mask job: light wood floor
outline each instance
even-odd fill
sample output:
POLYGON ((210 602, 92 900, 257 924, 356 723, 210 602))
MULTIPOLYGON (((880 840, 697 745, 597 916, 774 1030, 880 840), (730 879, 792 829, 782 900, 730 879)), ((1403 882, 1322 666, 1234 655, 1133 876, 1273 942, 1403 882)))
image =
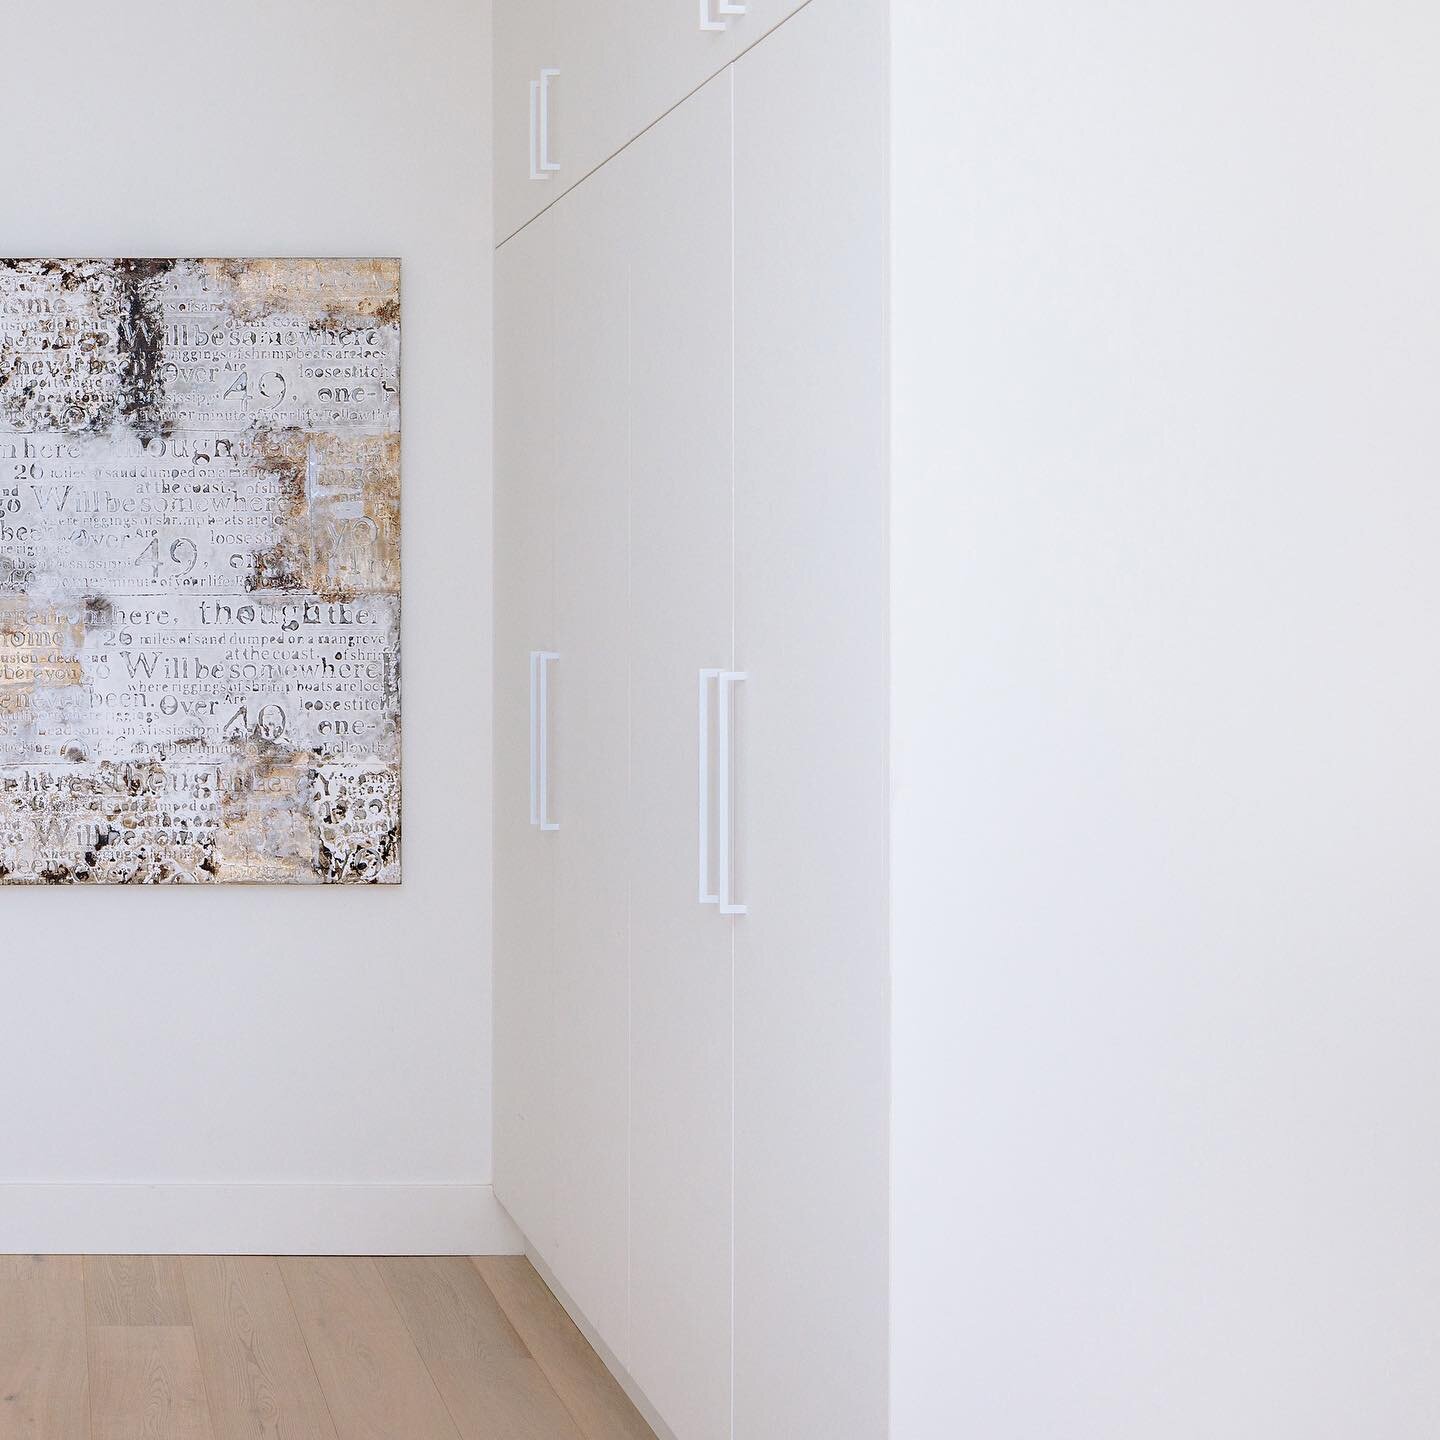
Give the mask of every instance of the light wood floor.
POLYGON ((654 1440, 650 1430, 528 1262, 522 1258, 0 1257, 0 1440, 381 1440, 654 1440))

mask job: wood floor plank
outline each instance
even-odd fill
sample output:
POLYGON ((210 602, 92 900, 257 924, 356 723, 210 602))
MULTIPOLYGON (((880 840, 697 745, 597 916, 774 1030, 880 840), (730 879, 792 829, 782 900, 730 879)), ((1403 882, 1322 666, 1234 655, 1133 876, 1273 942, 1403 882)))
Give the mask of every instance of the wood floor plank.
POLYGON ((285 1258, 278 1263, 340 1440, 458 1440, 457 1429, 373 1261, 348 1257, 285 1258))
POLYGON ((90 1328, 91 1440, 214 1440, 193 1332, 190 1326, 103 1325, 90 1328))
POLYGON ((181 1266, 216 1440, 336 1440, 335 1430, 276 1260, 272 1257, 185 1257, 181 1266))
POLYGON ((464 1440, 581 1440, 575 1423, 475 1267, 463 1257, 381 1258, 375 1262, 464 1440))
POLYGON ((86 1256, 84 1262, 88 1317, 91 1326, 188 1326, 191 1322, 179 1256, 86 1256))
POLYGON ((83 1270, 80 1257, 0 1256, 0 1440, 82 1440, 90 1435, 83 1270))
POLYGON ((525 1256, 479 1257, 473 1262, 577 1424, 584 1440, 655 1440, 653 1432, 525 1256))

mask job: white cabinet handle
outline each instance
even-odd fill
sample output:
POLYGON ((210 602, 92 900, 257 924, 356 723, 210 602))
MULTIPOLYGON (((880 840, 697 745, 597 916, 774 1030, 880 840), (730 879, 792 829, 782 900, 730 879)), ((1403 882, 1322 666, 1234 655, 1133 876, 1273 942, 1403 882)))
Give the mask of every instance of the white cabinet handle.
POLYGON ((529 656, 530 666, 530 823, 543 831, 557 831, 560 825, 549 820, 549 696, 548 665, 560 658, 556 652, 532 651, 529 656))
POLYGON ((710 890, 710 747, 709 724, 710 692, 711 682, 718 680, 722 672, 717 669, 701 669, 699 673, 698 696, 698 899, 700 904, 719 904, 719 896, 710 890))
POLYGON ((561 72, 556 68, 542 68, 540 73, 539 90, 540 131, 539 146, 539 167, 542 172, 557 172, 561 165, 551 160, 549 139, 550 123, 549 83, 551 78, 558 77, 561 72))
POLYGON ((538 755, 537 738, 538 708, 538 676, 540 651, 530 651, 529 656, 529 791, 530 812, 529 824, 536 827, 539 823, 538 755))
POLYGON ((531 80, 529 84, 530 107, 529 116, 529 145, 530 177, 533 181, 547 178, 539 169, 539 126, 538 122, 539 104, 539 80, 531 80))
POLYGON ((559 823, 549 820, 549 664, 559 659, 559 655, 553 652, 539 652, 539 732, 538 736, 539 754, 538 818, 539 828, 543 831, 558 831, 559 823))
MULTIPOLYGON (((726 22, 713 20, 711 12, 711 0, 699 0, 699 28, 703 31, 722 31, 726 29, 726 22)), ((747 13, 747 5, 743 3, 731 3, 731 0, 720 0, 714 7, 714 12, 720 16, 742 15, 747 13)))
POLYGON ((698 701, 698 899, 700 904, 717 904, 722 915, 745 915, 749 907, 734 901, 735 864, 732 795, 734 760, 732 716, 734 684, 748 679, 748 673, 715 669, 699 670, 698 701), (717 686, 717 714, 715 791, 717 817, 718 883, 714 894, 710 889, 710 798, 709 687, 713 681, 717 686))
POLYGON ((550 122, 549 89, 550 80, 561 73, 555 68, 542 68, 539 79, 530 82, 530 179, 535 180, 547 179, 549 174, 559 170, 561 166, 550 158, 550 122))
POLYGON ((746 672, 721 672, 718 678, 717 717, 717 774, 719 865, 719 910, 722 915, 745 915, 749 907, 734 900, 734 829, 731 800, 732 791, 733 743, 731 720, 733 685, 749 678, 746 672))

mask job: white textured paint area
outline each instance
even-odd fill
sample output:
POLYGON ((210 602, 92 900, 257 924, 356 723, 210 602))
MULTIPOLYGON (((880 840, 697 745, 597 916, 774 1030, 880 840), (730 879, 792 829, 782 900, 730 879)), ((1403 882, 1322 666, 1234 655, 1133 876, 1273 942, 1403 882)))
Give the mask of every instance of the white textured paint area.
POLYGON ((124 1182, 481 1184, 490 1180, 490 393, 489 5, 469 0, 330 0, 226 6, 80 0, 64 7, 6 6, 5 134, 0 139, 0 256, 396 256, 404 263, 404 884, 399 886, 18 888, 4 892, 0 961, 0 1092, 9 1097, 0 1182, 124 1182))
POLYGON ((1214 0, 1156 5, 922 1, 894 7, 894 725, 894 1434, 905 1439, 1348 1440, 1440 1433, 1440 905, 1437 901, 1440 554, 1440 173, 1435 163, 1440 10, 1399 0, 1214 0))

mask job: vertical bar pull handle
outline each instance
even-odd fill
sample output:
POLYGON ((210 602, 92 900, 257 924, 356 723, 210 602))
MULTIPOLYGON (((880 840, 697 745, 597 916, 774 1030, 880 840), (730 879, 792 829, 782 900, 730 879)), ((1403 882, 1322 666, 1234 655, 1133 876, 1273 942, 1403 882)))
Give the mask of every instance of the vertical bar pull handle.
POLYGON ((560 658, 556 652, 535 652, 538 669, 538 793, 536 807, 536 821, 541 831, 552 832, 560 828, 559 824, 549 819, 549 665, 560 658))
POLYGON ((725 22, 712 20, 710 12, 710 0, 699 0, 699 28, 703 31, 721 31, 726 28, 725 22))
POLYGON ((529 85, 529 172, 531 180, 540 180, 546 178, 539 168, 540 155, 539 150, 539 80, 530 80, 529 85))
POLYGON ((749 910, 745 904, 737 903, 734 896, 735 868, 734 821, 732 799, 735 765, 732 717, 734 684, 748 680, 747 672, 721 671, 718 678, 717 713, 717 779, 719 871, 718 882, 719 910, 722 915, 745 915, 749 910))
POLYGON ((697 747, 698 751, 698 899, 700 904, 716 904, 723 915, 745 915, 749 907, 735 901, 735 857, 733 796, 735 765, 732 717, 734 685, 749 678, 746 672, 702 668, 698 673, 697 747), (717 888, 711 890, 710 833, 711 829, 710 700, 712 682, 716 687, 716 729, 714 790, 716 818, 717 888))
POLYGON ((561 166, 550 158, 550 104, 549 87, 551 79, 559 76, 560 72, 558 68, 542 68, 540 72, 539 87, 539 171, 544 172, 557 172, 561 166))
POLYGON ((540 822, 539 795, 539 770, 537 736, 539 698, 538 693, 538 676, 541 652, 532 650, 529 654, 529 797, 530 813, 529 822, 531 826, 538 826, 540 822))
POLYGON ((701 669, 699 673, 698 694, 698 861, 698 903, 703 904, 719 904, 719 895, 711 891, 710 834, 710 734, 709 719, 711 684, 723 673, 717 669, 701 669))

